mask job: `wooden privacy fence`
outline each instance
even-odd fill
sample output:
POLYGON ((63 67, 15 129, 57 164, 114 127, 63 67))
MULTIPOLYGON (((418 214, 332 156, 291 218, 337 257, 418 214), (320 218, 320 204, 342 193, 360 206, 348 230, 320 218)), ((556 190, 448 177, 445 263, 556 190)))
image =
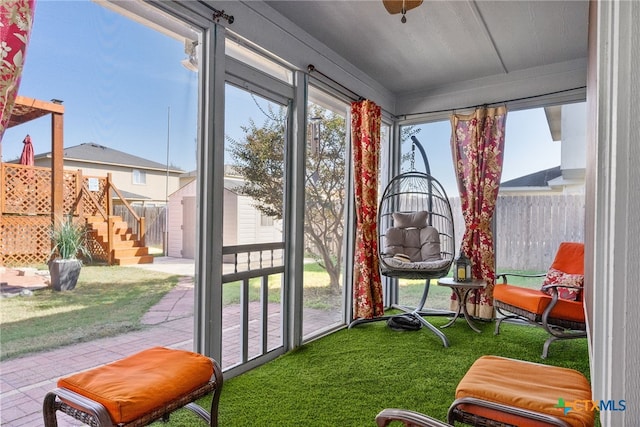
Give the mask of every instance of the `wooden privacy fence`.
MULTIPOLYGON (((161 248, 165 248, 164 243, 166 227, 166 219, 167 211, 165 206, 150 207, 138 206, 130 206, 134 213, 135 212, 137 216, 145 218, 145 240, 146 246, 161 248)), ((117 205, 114 208, 114 215, 119 216, 131 226, 135 224, 136 220, 131 212, 125 206, 117 205)))
MULTIPOLYGON (((552 262, 559 244, 564 241, 584 242, 585 195, 499 195, 497 202, 495 216, 495 226, 496 262, 499 270, 508 269, 546 271, 552 262)), ((459 198, 449 198, 454 214, 454 223, 456 234, 456 247, 458 251, 465 228, 459 198)))

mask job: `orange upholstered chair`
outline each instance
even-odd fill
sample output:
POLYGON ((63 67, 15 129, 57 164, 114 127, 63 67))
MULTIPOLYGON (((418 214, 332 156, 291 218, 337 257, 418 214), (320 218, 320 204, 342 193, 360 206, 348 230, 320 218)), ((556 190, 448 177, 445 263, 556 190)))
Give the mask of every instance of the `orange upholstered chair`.
POLYGON ((495 335, 499 333, 502 322, 508 319, 521 319, 543 328, 551 335, 544 343, 542 358, 546 358, 550 344, 555 340, 586 337, 586 327, 583 303, 584 261, 584 244, 575 242, 562 242, 559 247, 554 260, 548 271, 540 289, 525 288, 508 283, 508 277, 533 277, 514 274, 502 274, 497 277, 502 277, 503 283, 495 285, 493 293, 494 299, 494 307, 503 316, 496 321, 495 335))

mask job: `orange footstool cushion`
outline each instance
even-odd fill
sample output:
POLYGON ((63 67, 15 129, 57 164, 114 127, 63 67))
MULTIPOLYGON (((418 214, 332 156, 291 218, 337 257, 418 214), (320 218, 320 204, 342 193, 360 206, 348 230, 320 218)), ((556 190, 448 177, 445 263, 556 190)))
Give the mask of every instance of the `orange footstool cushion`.
POLYGON ((150 412, 194 391, 207 383, 214 372, 213 363, 210 359, 199 354, 188 351, 154 347, 112 363, 63 378, 58 381, 58 387, 67 389, 100 403, 108 410, 114 424, 131 422, 150 412))
MULTIPOLYGON (((516 407, 550 415, 560 418, 572 426, 594 426, 594 410, 586 410, 584 402, 579 408, 569 410, 566 414, 563 408, 556 407, 562 397, 568 406, 577 401, 592 401, 590 384, 583 374, 575 370, 494 356, 482 356, 470 368, 458 385, 456 391, 456 398, 469 397, 516 407)), ((519 426, 536 425, 533 421, 497 411, 472 405, 463 405, 459 409, 479 416, 498 421, 519 426)))

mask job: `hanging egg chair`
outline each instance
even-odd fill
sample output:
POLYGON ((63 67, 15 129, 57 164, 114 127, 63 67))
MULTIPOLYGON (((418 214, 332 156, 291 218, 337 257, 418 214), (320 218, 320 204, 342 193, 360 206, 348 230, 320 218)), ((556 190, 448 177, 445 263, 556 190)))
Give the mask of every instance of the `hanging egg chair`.
MULTIPOLYGON (((392 278, 415 279, 425 279, 425 284, 422 297, 417 307, 392 306, 403 311, 402 317, 427 328, 440 338, 445 347, 449 346, 448 339, 440 330, 425 319, 425 315, 450 315, 450 311, 424 310, 432 279, 437 279, 447 275, 454 260, 455 252, 454 224, 452 210, 446 193, 440 182, 430 175, 429 163, 421 144, 416 138, 412 137, 414 152, 417 147, 422 155, 427 173, 415 171, 413 154, 411 160, 412 171, 403 173, 393 178, 385 188, 379 204, 377 221, 378 256, 381 274, 392 278)), ((358 324, 387 320, 390 327, 398 316, 382 316, 372 319, 357 319, 350 323, 349 328, 358 324)))
POLYGON ((431 175, 415 171, 411 171, 399 175, 392 179, 384 190, 378 209, 378 243, 381 274, 386 276, 410 279, 437 279, 447 275, 454 259, 455 247, 453 217, 451 207, 442 185, 431 175))

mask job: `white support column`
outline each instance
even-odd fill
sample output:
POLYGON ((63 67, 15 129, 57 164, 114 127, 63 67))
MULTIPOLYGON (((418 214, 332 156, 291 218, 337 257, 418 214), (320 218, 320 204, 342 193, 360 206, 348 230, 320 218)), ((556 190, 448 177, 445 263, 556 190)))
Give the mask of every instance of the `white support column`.
POLYGON ((198 215, 196 265, 196 302, 194 332, 195 350, 220 361, 222 350, 222 282, 223 211, 220 207, 224 196, 224 122, 225 100, 225 27, 213 24, 211 28, 206 32, 202 47, 201 88, 203 99, 201 103, 200 120, 202 124, 198 154, 198 178, 197 193, 199 202, 198 215))
POLYGON ((286 350, 298 347, 302 344, 303 326, 304 243, 305 187, 306 132, 307 98, 307 78, 304 72, 298 71, 294 73, 295 87, 294 101, 290 104, 289 117, 289 127, 287 142, 285 175, 286 179, 285 196, 285 223, 286 227, 285 236, 286 247, 285 252, 287 270, 285 274, 285 306, 287 310, 285 323, 287 331, 286 350))
POLYGON ((640 425, 640 365, 638 361, 640 353, 640 318, 638 311, 640 304, 640 222, 638 218, 640 211, 640 169, 638 165, 640 158, 640 80, 638 73, 640 66, 640 1, 599 1, 595 7, 597 11, 596 64, 591 64, 596 73, 596 78, 589 81, 596 89, 588 91, 595 96, 595 147, 588 155, 588 170, 587 233, 586 278, 589 291, 586 295, 590 330, 591 378, 594 401, 614 401, 614 407, 600 412, 601 424, 607 426, 640 425), (621 399, 627 403, 622 411, 621 399))

